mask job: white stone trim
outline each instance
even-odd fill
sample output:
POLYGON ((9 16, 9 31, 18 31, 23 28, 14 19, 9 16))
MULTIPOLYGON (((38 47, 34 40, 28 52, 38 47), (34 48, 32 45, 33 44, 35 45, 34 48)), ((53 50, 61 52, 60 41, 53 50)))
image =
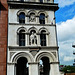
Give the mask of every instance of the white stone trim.
POLYGON ((31 30, 35 30, 37 34, 38 30, 36 29, 38 28, 32 27, 28 29, 28 33, 30 33, 31 30))
POLYGON ((33 57, 30 53, 24 52, 19 52, 17 53, 16 53, 12 56, 11 61, 15 63, 17 63, 17 61, 20 57, 24 57, 27 58, 28 62, 30 62, 34 61, 33 58, 33 57))
POLYGON ((42 57, 48 57, 49 58, 49 62, 55 62, 56 61, 55 57, 51 52, 47 51, 43 51, 38 53, 37 54, 35 57, 35 61, 38 62, 39 62, 42 57))
POLYGON ((45 14, 46 18, 48 16, 47 12, 46 12, 42 10, 38 12, 38 15, 39 17, 41 13, 45 14))
POLYGON ((17 29, 17 33, 21 32, 19 31, 21 30, 25 30, 26 33, 27 29, 25 27, 21 27, 17 29))
POLYGON ((39 29, 39 32, 40 34, 43 29, 44 31, 45 29, 46 33, 49 33, 48 29, 44 27, 43 27, 39 29))
POLYGON ((28 17, 31 13, 35 13, 35 16, 37 16, 37 12, 35 10, 31 10, 27 13, 28 17))
POLYGON ((26 16, 27 14, 26 10, 22 9, 17 12, 17 15, 18 17, 21 12, 25 13, 26 16))

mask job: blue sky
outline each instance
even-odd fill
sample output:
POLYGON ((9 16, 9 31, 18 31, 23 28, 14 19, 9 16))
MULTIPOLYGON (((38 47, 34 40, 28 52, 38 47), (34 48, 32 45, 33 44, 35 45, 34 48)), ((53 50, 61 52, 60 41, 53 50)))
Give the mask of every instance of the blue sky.
POLYGON ((73 65, 74 60, 75 56, 74 54, 73 56, 73 50, 74 52, 75 48, 72 47, 72 45, 75 41, 75 0, 54 0, 56 1, 54 2, 59 4, 59 10, 57 10, 55 14, 57 27, 57 35, 58 39, 59 51, 59 56, 60 64, 69 65, 73 65))

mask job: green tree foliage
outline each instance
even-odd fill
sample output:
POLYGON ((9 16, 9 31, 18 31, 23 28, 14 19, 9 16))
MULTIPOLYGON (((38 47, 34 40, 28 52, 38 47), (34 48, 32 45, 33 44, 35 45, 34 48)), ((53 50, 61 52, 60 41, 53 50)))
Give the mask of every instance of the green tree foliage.
POLYGON ((62 72, 67 73, 75 73, 75 66, 65 66, 64 68, 63 66, 62 72))

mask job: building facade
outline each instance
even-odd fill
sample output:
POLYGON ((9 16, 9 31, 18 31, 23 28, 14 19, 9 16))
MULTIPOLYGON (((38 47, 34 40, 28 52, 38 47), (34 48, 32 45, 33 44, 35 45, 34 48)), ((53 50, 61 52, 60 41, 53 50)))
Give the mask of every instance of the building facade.
MULTIPOLYGON (((72 46, 74 49, 75 47, 75 41, 72 46)), ((74 61, 73 65, 75 66, 75 58, 74 61)), ((75 54, 75 49, 73 52, 74 56, 75 54)))
MULTIPOLYGON (((6 40, 6 46, 8 47, 4 48, 8 50, 4 52, 7 52, 7 75, 39 75, 59 75, 59 67, 58 50, 57 37, 56 30, 55 15, 55 11, 58 10, 58 4, 56 4, 55 5, 54 0, 7 0, 9 1, 5 1, 8 3, 8 22, 6 20, 6 24, 8 23, 8 40, 6 40), (8 41, 8 45, 7 43, 8 41)), ((5 29, 7 29, 7 24, 6 27, 5 29)), ((7 20, 6 18, 3 19, 5 19, 7 20)), ((5 39, 7 38, 6 36, 5 39)), ((6 30, 5 32, 7 32, 6 30)), ((7 34, 6 35, 7 37, 7 34)), ((6 64, 6 61, 5 62, 6 64)))

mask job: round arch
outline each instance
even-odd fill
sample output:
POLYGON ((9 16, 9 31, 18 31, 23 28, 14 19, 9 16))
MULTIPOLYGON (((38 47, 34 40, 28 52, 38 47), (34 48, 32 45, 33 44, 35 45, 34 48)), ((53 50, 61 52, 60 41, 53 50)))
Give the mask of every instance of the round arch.
POLYGON ((26 33, 27 29, 25 27, 21 27, 17 29, 17 33, 21 32, 19 31, 21 30, 25 30, 26 33))
POLYGON ((37 12, 35 10, 31 10, 26 14, 29 15, 32 13, 36 14, 34 15, 37 16, 37 12))
POLYGON ((39 32, 40 34, 42 30, 45 30, 47 34, 48 33, 50 32, 44 27, 43 27, 39 29, 39 32))
POLYGON ((27 58, 28 62, 32 62, 33 61, 33 57, 30 53, 22 52, 18 52, 20 53, 16 53, 12 56, 11 61, 15 63, 17 63, 17 61, 20 57, 24 57, 27 58))
POLYGON ((18 17, 21 12, 25 13, 26 16, 27 14, 28 13, 24 10, 19 10, 17 13, 18 17))
POLYGON ((37 34, 38 30, 36 29, 38 28, 32 27, 28 29, 29 34, 31 30, 35 30, 37 34))
POLYGON ((41 52, 36 55, 35 60, 37 62, 39 62, 41 58, 46 57, 50 58, 49 59, 49 62, 55 62, 56 61, 55 57, 51 52, 45 51, 43 52, 41 52))
POLYGON ((48 16, 47 12, 43 11, 39 11, 38 14, 39 17, 41 13, 45 14, 46 18, 48 16))

